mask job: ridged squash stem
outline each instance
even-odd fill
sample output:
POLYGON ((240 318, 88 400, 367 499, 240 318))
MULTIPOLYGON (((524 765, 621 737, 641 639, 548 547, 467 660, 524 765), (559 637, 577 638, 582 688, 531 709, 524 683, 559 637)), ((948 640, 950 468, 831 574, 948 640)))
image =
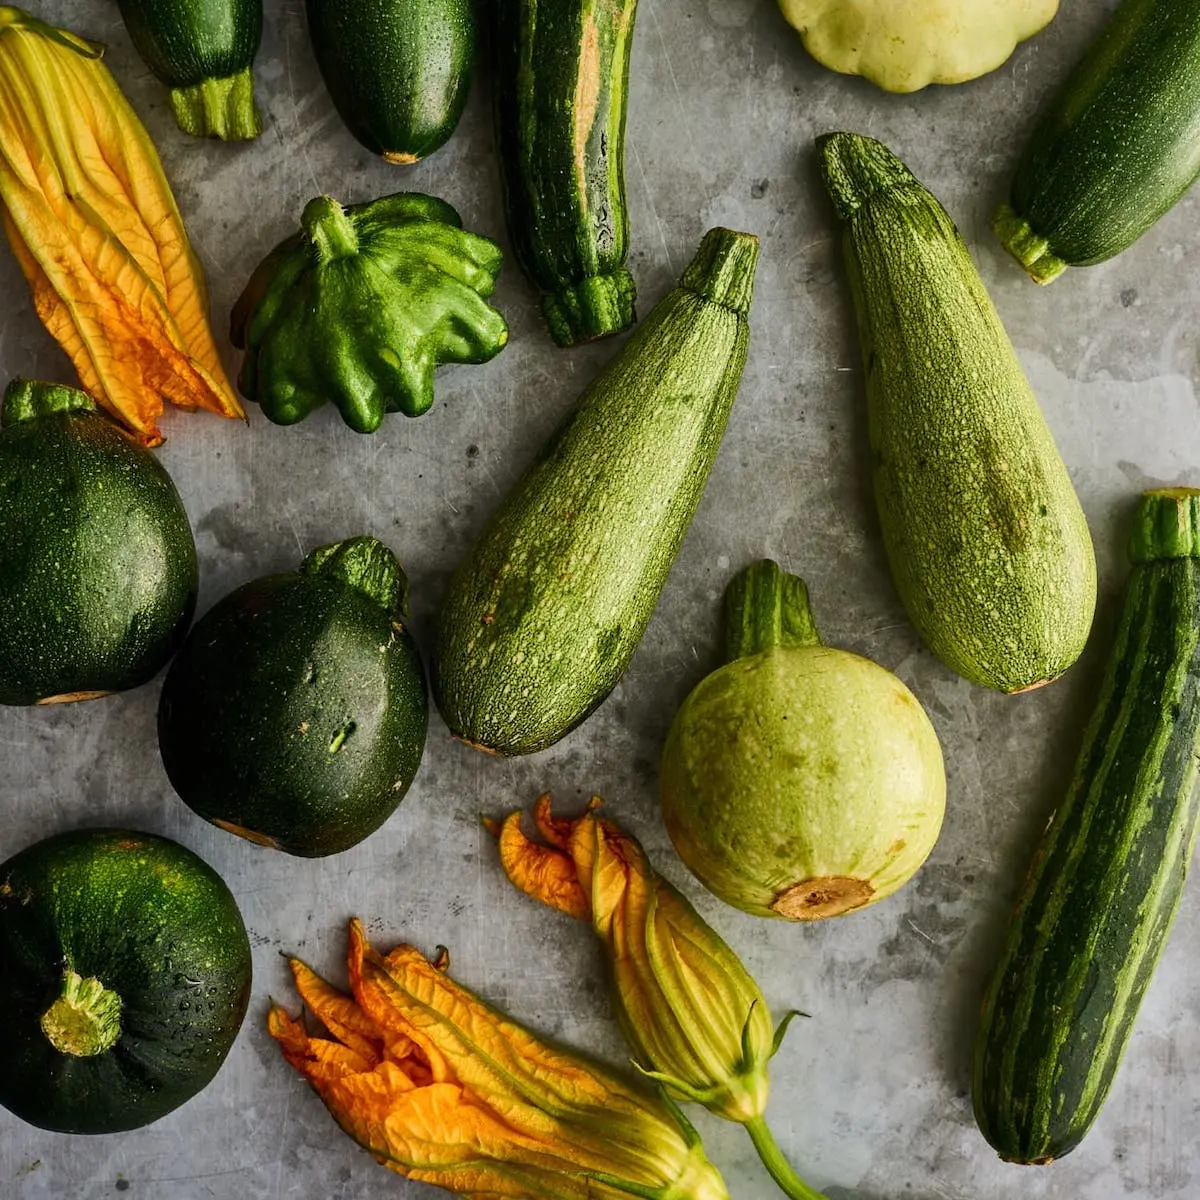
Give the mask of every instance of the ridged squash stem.
POLYGON ((358 235, 353 223, 339 202, 328 196, 318 196, 306 205, 301 218, 301 223, 315 250, 319 263, 323 265, 336 259, 354 255, 359 249, 358 235))
POLYGON ((91 397, 81 390, 65 385, 18 378, 10 382, 5 391, 0 409, 0 428, 5 428, 22 421, 60 413, 83 412, 95 412, 97 407, 91 397))
POLYGON ((409 592, 407 577, 392 551, 373 537, 361 536, 320 547, 309 553, 300 568, 301 574, 338 581, 363 593, 392 615, 397 622, 407 613, 409 592))
POLYGON ((40 1024, 42 1031, 57 1051, 76 1057, 91 1057, 105 1052, 116 1042, 120 1034, 120 1019, 122 1003, 119 995, 105 987, 97 977, 84 978, 69 967, 65 973, 60 995, 41 1017, 40 1024))
POLYGON ((179 126, 184 132, 197 137, 214 137, 228 141, 254 140, 262 133, 261 119, 255 100, 252 68, 248 67, 236 74, 225 78, 204 80, 197 84, 171 89, 169 95, 171 107, 179 126))
POLYGON ((725 595, 725 649, 727 662, 764 653, 778 647, 817 646, 821 643, 804 581, 795 575, 785 574, 773 560, 761 560, 744 569, 728 586, 725 595))
POLYGON ((825 1195, 813 1189, 796 1173, 779 1148, 764 1118, 759 1117, 745 1123, 745 1127, 765 1168, 782 1191, 793 1200, 826 1200, 825 1195))

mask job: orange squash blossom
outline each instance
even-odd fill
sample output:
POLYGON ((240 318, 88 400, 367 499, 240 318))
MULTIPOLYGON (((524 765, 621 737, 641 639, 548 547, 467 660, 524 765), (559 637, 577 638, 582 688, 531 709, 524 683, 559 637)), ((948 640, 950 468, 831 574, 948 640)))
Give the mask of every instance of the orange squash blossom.
POLYGON ((267 1023, 289 1063, 307 1078, 345 1132, 393 1171, 478 1200, 613 1200, 633 1196, 654 1200, 729 1200, 721 1177, 705 1156, 699 1137, 674 1106, 602 1065, 547 1043, 449 979, 442 963, 429 961, 411 946, 400 945, 384 958, 369 946, 360 922, 351 922, 348 967, 351 995, 341 994, 295 958, 290 963, 302 999, 330 1036, 314 1036, 276 1004, 267 1023))
POLYGON ((100 58, 101 50, 68 31, 55 29, 16 7, 0 6, 0 198, 5 232, 32 292, 37 314, 74 363, 84 389, 148 445, 163 441, 156 423, 165 399, 185 409, 201 408, 244 420, 244 412, 221 365, 209 322, 207 293, 202 268, 192 251, 178 209, 149 136, 100 58))
POLYGON ((765 1121, 769 1090, 769 1060, 776 1054, 793 1013, 789 1013, 774 1032, 765 997, 734 952, 675 887, 654 871, 639 843, 613 822, 598 816, 599 799, 595 797, 582 817, 567 821, 552 815, 550 796, 542 795, 534 807, 534 823, 545 844, 532 841, 523 833, 519 810, 489 826, 498 837, 501 862, 510 881, 525 893, 575 918, 590 921, 606 951, 618 1019, 635 1055, 635 1066, 675 1096, 701 1104, 720 1117, 744 1124, 769 1172, 786 1194, 797 1200, 822 1200, 785 1161, 765 1121))

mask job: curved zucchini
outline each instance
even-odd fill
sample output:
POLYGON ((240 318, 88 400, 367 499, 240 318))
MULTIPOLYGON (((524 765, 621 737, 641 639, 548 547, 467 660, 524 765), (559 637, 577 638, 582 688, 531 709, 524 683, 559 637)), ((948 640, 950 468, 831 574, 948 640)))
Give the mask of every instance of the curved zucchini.
POLYGON ((252 65, 260 47, 262 28, 262 0, 118 0, 120 12, 138 53, 156 77, 170 88, 170 102, 180 128, 193 136, 216 137, 226 140, 250 140, 261 134, 261 120, 255 103, 252 65))
POLYGON ((468 96, 477 54, 477 27, 472 0, 305 0, 310 37, 320 71, 339 115, 356 139, 368 149, 394 164, 413 164, 436 151, 449 139, 461 118, 468 96))
POLYGON ((577 409, 504 502, 452 578, 438 619, 435 654, 435 698, 452 733, 480 748, 506 755, 530 754, 553 744, 586 718, 615 687, 641 639, 696 508, 720 445, 747 355, 749 310, 758 250, 756 237, 715 228, 707 234, 679 286, 667 295, 580 399, 577 409))
POLYGON ((992 224, 1001 241, 1038 283, 1047 284, 1069 266, 1093 265, 1127 249, 1179 200, 1200 174, 1200 7, 1190 0, 1124 0, 1042 115, 1017 167, 1009 202, 1000 206, 992 224))
POLYGON ((1196 786, 1200 749, 1200 489, 1151 490, 1142 497, 1131 544, 1132 569, 1106 676, 1075 767, 1073 784, 1043 836, 1013 918, 1006 945, 986 992, 974 1061, 974 1106, 979 1129, 1005 1160, 1042 1165, 1066 1154, 1080 1143, 1101 1109, 1132 1031, 1137 1011, 1173 922, 1200 825, 1200 796, 1196 786))
POLYGON ((635 320, 636 286, 626 268, 628 225, 624 173, 624 148, 629 61, 638 0, 497 0, 497 46, 496 123, 509 232, 516 258, 528 279, 540 290, 543 316, 557 344, 567 346, 623 331, 635 320))
POLYGON ((1031 388, 962 239, 942 206, 888 149, 874 140, 846 132, 819 138, 826 186, 845 225, 845 255, 857 312, 865 371, 875 491, 883 536, 898 592, 915 627, 943 663, 973 683, 1009 693, 1035 688, 1057 677, 1078 659, 1090 630, 1096 598, 1096 562, 1083 511, 1031 388))

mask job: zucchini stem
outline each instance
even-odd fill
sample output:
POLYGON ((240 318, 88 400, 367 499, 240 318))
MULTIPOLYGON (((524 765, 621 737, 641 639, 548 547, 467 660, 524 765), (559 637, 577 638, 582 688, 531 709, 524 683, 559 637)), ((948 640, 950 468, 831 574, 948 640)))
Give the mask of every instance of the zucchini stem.
POLYGON ((730 583, 725 594, 726 624, 725 650, 727 663, 783 647, 820 646, 821 642, 804 581, 797 576, 786 574, 773 560, 765 559, 752 564, 739 573, 730 583))
POLYGON ((763 1116, 759 1116, 745 1123, 745 1127, 765 1168, 782 1191, 793 1200, 828 1200, 825 1196, 808 1185, 796 1172, 784 1156, 763 1116))
POLYGON ((65 973, 60 996, 41 1017, 40 1027, 56 1051, 76 1057, 91 1057, 107 1051, 119 1038, 122 1002, 118 994, 108 989, 96 977, 84 978, 69 967, 65 973))
POLYGON ((171 89, 170 94, 171 106, 179 127, 187 134, 198 137, 215 137, 227 141, 252 140, 262 133, 261 118, 255 101, 252 69, 248 67, 235 75, 220 79, 207 79, 197 84, 171 89))

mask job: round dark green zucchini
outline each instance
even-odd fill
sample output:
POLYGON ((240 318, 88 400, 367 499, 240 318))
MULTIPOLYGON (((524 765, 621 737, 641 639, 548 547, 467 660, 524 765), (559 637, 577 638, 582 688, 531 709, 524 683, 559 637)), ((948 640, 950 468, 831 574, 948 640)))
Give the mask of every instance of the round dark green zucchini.
POLYGON ((170 88, 170 101, 179 126, 190 135, 235 140, 255 139, 261 132, 261 121, 254 99, 253 62, 258 52, 262 33, 262 0, 118 0, 120 12, 138 53, 156 77, 170 88))
POLYGON ((427 692, 418 650, 402 622, 408 584, 392 552, 373 538, 361 537, 312 551, 298 572, 259 578, 232 592, 199 620, 167 673, 160 701, 157 730, 164 767, 178 795, 200 816, 247 839, 300 856, 323 856, 343 851, 373 833, 397 808, 418 770, 427 730, 427 692))
POLYGON ((1052 102, 1045 108, 1017 166, 1009 202, 1000 206, 993 223, 998 237, 1038 283, 1049 283, 1069 266, 1091 265, 1109 259, 1129 247, 1180 199, 1200 174, 1200 7, 1191 0, 1123 0, 1052 102))
POLYGON ((57 1132, 97 1134, 129 1130, 157 1120, 197 1094, 212 1080, 231 1048, 246 1012, 251 987, 251 950, 236 902, 221 878, 194 853, 165 838, 124 830, 90 829, 56 835, 23 850, 0 867, 0 1008, 5 1028, 5 1046, 0 1058, 0 1104, 28 1123, 57 1132))
POLYGON ((1101 1110, 1134 1027, 1135 1017, 1171 928, 1200 828, 1200 791, 1196 788, 1200 749, 1200 490, 1179 488, 1147 492, 1141 500, 1131 544, 1132 567, 1109 664, 1066 798, 1048 825, 1021 894, 999 962, 986 990, 974 1061, 974 1109, 980 1130, 1003 1159, 1042 1165, 1064 1156, 1080 1143, 1101 1110))
POLYGON ((84 393, 64 386, 16 380, 7 388, 0 417, 0 690, 0 704, 27 705, 86 699, 135 687, 157 674, 182 640, 194 610, 198 581, 195 545, 186 512, 174 484, 155 456, 107 420, 84 393))
POLYGON ((460 119, 468 96, 477 54, 477 25, 471 0, 306 0, 308 29, 320 70, 340 117, 362 145, 393 163, 411 165, 437 150, 449 139, 460 119))

